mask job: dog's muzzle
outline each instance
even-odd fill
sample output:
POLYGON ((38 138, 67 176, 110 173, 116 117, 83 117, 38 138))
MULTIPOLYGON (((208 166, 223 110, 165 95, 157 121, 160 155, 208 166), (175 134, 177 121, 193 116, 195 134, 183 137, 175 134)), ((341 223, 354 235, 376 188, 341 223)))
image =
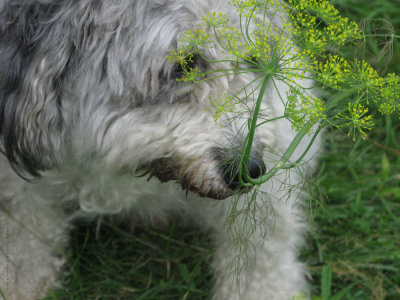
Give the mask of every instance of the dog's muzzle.
MULTIPOLYGON (((240 157, 240 153, 229 153, 220 149, 215 149, 200 159, 183 159, 179 160, 171 158, 167 158, 157 159, 149 163, 145 164, 136 169, 138 176, 144 176, 148 175, 149 179, 154 176, 158 178, 161 182, 175 181, 181 185, 183 189, 190 190, 196 193, 200 196, 205 197, 222 200, 230 196, 235 193, 242 193, 247 192, 251 189, 242 186, 239 179, 240 157)), ((266 171, 266 167, 260 155, 252 153, 247 163, 247 169, 251 178, 255 179, 263 175, 266 171)), ((245 184, 247 180, 243 180, 245 184)))

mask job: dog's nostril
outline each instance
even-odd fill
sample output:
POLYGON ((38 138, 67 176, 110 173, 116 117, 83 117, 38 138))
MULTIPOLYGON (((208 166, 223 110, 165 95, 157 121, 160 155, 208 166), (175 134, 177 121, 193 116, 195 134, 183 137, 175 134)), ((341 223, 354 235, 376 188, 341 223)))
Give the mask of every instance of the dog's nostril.
MULTIPOLYGON (((240 184, 238 172, 239 170, 239 161, 237 159, 230 161, 226 162, 223 166, 223 172, 224 170, 223 176, 224 180, 230 189, 235 190, 240 188, 240 184)), ((249 174, 252 179, 255 179, 263 175, 266 171, 266 167, 262 159, 257 157, 250 157, 247 163, 247 167, 249 174)))
POLYGON ((265 173, 266 171, 266 167, 262 159, 258 158, 249 158, 247 165, 247 167, 249 174, 252 179, 255 179, 259 177, 265 173))

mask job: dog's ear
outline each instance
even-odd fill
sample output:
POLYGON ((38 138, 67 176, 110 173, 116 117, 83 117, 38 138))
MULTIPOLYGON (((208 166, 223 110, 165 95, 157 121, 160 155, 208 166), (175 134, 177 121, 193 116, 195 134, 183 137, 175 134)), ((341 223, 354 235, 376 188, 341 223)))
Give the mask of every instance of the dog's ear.
POLYGON ((27 173, 37 176, 39 171, 51 167, 56 161, 62 146, 62 135, 63 127, 61 95, 62 91, 61 85, 71 56, 67 38, 63 37, 62 28, 58 28, 54 24, 56 18, 57 6, 60 1, 51 1, 43 4, 38 1, 26 0, 9 0, 2 8, 0 14, 0 133, 2 141, 2 151, 19 174, 27 173))

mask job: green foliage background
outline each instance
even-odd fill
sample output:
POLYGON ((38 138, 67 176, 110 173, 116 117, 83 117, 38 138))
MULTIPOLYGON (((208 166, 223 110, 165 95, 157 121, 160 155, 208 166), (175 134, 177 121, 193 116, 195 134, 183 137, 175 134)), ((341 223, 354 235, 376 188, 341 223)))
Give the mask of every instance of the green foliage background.
MULTIPOLYGON (((315 181, 310 188, 312 197, 310 201, 311 231, 307 238, 307 247, 301 255, 308 265, 312 276, 312 294, 321 297, 321 277, 324 266, 332 270, 331 295, 347 287, 351 288, 342 299, 384 299, 395 300, 400 298, 400 123, 397 117, 384 117, 375 121, 376 125, 374 132, 369 132, 366 141, 358 140, 354 142, 343 132, 337 129, 326 134, 325 149, 315 181)), ((143 229, 132 224, 112 225, 106 219, 99 230, 95 224, 80 224, 73 232, 68 264, 64 279, 64 289, 53 292, 52 299, 208 299, 212 285, 210 270, 208 266, 212 252, 209 240, 194 229, 190 231, 174 225, 168 230, 143 229)), ((363 24, 373 34, 400 34, 400 3, 396 0, 336 0, 332 1, 343 15, 363 24)), ((367 38, 360 47, 358 55, 372 63, 378 70, 400 73, 400 40, 395 38, 392 44, 388 37, 367 38)))

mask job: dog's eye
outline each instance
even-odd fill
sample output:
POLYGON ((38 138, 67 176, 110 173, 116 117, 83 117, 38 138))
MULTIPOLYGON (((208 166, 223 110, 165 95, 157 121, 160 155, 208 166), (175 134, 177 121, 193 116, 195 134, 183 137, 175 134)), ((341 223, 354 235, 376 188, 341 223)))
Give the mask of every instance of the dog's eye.
POLYGON ((255 56, 253 55, 249 55, 245 57, 245 59, 248 63, 253 64, 257 64, 259 63, 259 59, 255 56))
POLYGON ((180 78, 184 76, 185 72, 188 72, 193 69, 197 67, 198 61, 198 57, 197 55, 193 55, 185 58, 185 60, 181 62, 176 64, 174 69, 172 73, 172 77, 175 78, 180 78))

